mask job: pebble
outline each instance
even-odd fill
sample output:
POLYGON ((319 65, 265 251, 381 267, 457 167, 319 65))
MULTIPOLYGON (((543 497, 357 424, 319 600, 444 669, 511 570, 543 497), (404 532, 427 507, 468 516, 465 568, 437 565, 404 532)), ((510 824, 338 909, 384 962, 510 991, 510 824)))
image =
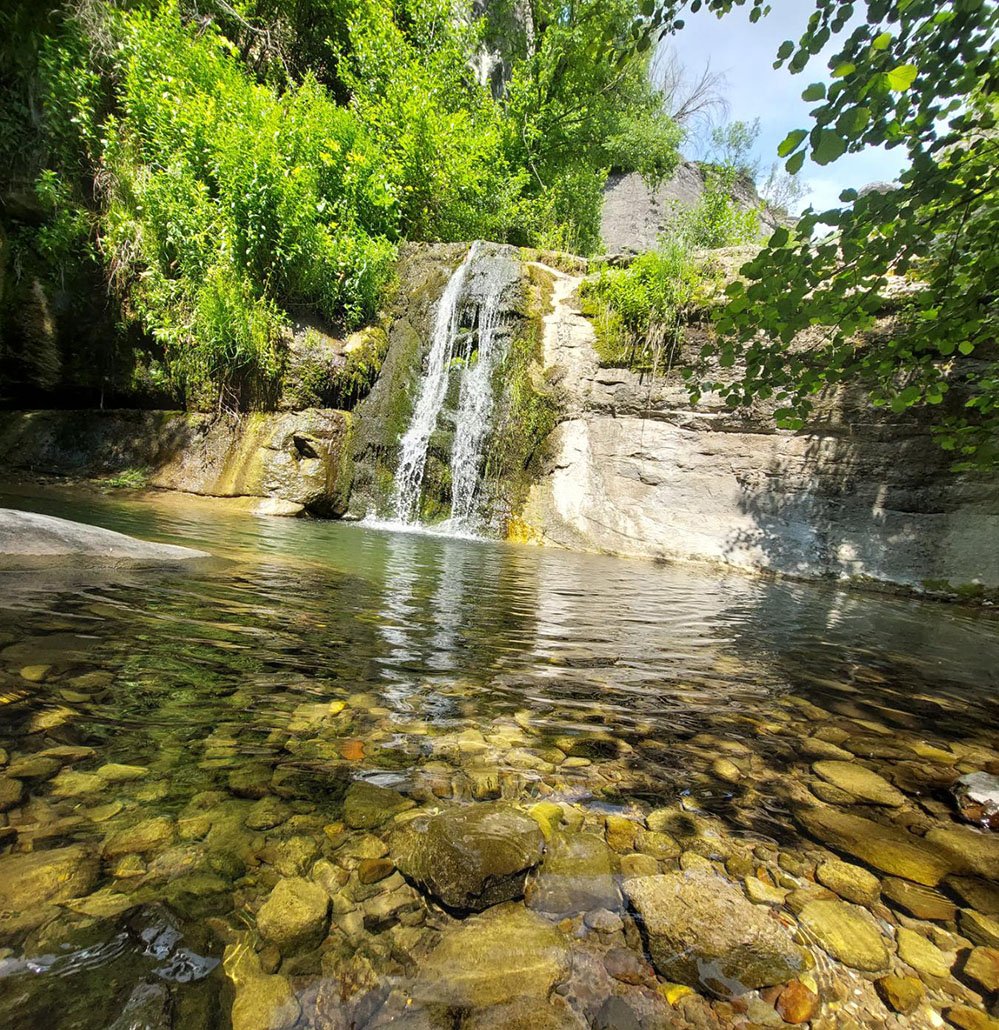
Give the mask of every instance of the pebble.
POLYGON ((784 1022, 791 1024, 800 1024, 810 1021, 815 1015, 819 1006, 819 995, 799 980, 793 980, 781 991, 775 1004, 776 1011, 784 1022))
POLYGON ((955 957, 947 954, 916 931, 902 927, 897 931, 897 944, 899 957, 922 975, 932 977, 947 977, 954 964, 955 957))

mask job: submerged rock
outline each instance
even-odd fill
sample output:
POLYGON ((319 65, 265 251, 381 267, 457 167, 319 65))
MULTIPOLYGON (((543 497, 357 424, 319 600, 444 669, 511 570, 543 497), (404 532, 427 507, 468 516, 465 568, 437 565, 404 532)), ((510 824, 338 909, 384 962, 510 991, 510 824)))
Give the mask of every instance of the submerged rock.
POLYGON ((307 948, 318 945, 326 933, 330 903, 329 897, 322 887, 301 877, 293 877, 279 881, 259 911, 257 917, 258 928, 265 939, 274 943, 285 956, 307 948))
POLYGON ((855 865, 837 860, 822 862, 817 868, 816 875, 818 882, 848 901, 869 906, 875 903, 878 899, 881 887, 877 878, 867 870, 855 865))
POLYGON ((250 943, 248 934, 227 946, 223 956, 223 967, 234 987, 235 997, 231 1011, 232 1030, 286 1030, 297 1023, 301 1008, 288 979, 284 976, 264 973, 259 960, 250 943))
POLYGON ((942 849, 929 840, 924 840, 901 830, 831 808, 801 808, 796 811, 796 818, 812 836, 834 849, 858 858, 879 870, 929 886, 935 886, 948 872, 953 871, 953 862, 942 849))
POLYGON ((905 795, 878 774, 854 762, 834 760, 822 760, 815 762, 812 766, 813 771, 823 779, 858 799, 892 807, 900 807, 906 803, 905 795))
POLYGON ((723 878, 700 871, 690 871, 624 880, 623 890, 643 921, 650 954, 658 972, 669 980, 706 988, 724 995, 741 994, 747 990, 788 982, 805 968, 805 954, 792 940, 787 930, 764 908, 753 904, 735 887, 723 878))
POLYGON ((483 914, 472 917, 448 930, 422 967, 411 994, 419 1001, 462 1008, 482 1008, 508 1002, 521 997, 546 998, 558 983, 569 975, 570 957, 566 938, 548 921, 518 905, 499 906, 483 914))
POLYGON ((864 909, 840 900, 815 900, 807 903, 799 914, 799 921, 803 930, 810 935, 832 956, 851 968, 872 972, 884 969, 888 964, 889 957, 886 945, 880 929, 872 916, 864 909))
POLYGON ((415 803, 397 791, 376 785, 360 781, 350 785, 344 800, 344 820, 351 829, 372 829, 381 825, 397 814, 413 807, 415 803))
POLYGON ((528 907, 558 915, 588 911, 592 909, 615 909, 620 907, 621 896, 613 877, 611 855, 605 842, 594 834, 556 834, 550 842, 542 864, 525 891, 528 907))
POLYGON ((11 933, 41 925, 51 913, 52 905, 87 895, 97 883, 99 871, 99 859, 85 845, 73 845, 65 848, 0 857, 0 933, 11 933))
POLYGON ((446 906, 461 911, 476 911, 523 896, 526 874, 541 861, 544 850, 544 838, 536 821, 511 806, 497 803, 482 803, 451 809, 431 819, 423 826, 415 825, 403 832, 395 842, 395 865, 405 876, 446 906))
POLYGON ((976 874, 992 881, 999 881, 999 835, 966 827, 953 826, 948 828, 934 828, 927 833, 926 840, 941 851, 949 860, 953 871, 976 874))

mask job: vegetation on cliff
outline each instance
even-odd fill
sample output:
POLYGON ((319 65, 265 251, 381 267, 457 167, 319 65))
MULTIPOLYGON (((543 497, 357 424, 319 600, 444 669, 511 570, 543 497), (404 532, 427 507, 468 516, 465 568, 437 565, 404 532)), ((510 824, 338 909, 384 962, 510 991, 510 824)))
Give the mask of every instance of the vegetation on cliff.
POLYGON ((46 8, 21 0, 1 15, 5 41, 0 150, 13 175, 3 188, 0 360, 8 388, 92 387, 96 391, 182 401, 192 408, 267 406, 279 392, 289 320, 303 310, 346 332, 374 317, 400 239, 465 240, 478 237, 588 251, 597 246, 601 186, 611 167, 663 176, 676 164, 679 133, 646 76, 647 59, 638 53, 617 67, 590 57, 603 38, 623 40, 639 10, 636 0, 583 0, 567 16, 537 8, 528 28, 499 7, 486 18, 444 0, 357 0, 305 5, 283 0, 192 5, 180 0, 95 0, 46 8))
MULTIPOLYGON (((838 209, 806 212, 795 230, 777 229, 763 252, 742 269, 750 282, 730 285, 730 302, 718 322, 720 363, 743 371, 731 381, 708 383, 735 407, 759 398, 776 400, 780 425, 797 429, 808 419, 818 393, 842 383, 855 383, 867 390, 874 404, 900 412, 917 405, 931 406, 941 445, 955 452, 958 468, 995 468, 999 461, 999 362, 995 351, 999 168, 996 131, 999 91, 995 51, 999 22, 999 6, 987 0, 867 0, 863 3, 818 0, 801 39, 782 43, 775 62, 796 75, 832 46, 828 80, 810 84, 801 96, 814 105, 811 128, 791 131, 779 149, 789 173, 799 171, 807 155, 820 166, 867 147, 904 148, 908 165, 896 184, 870 192, 843 191, 838 209), (890 307, 898 312, 892 331, 871 333, 876 317, 890 307), (799 333, 814 326, 822 329, 808 347, 790 346, 799 333)), ((656 5, 651 21, 637 20, 632 30, 640 48, 656 30, 683 27, 680 12, 705 7, 720 15, 748 6, 752 22, 766 14, 766 0, 693 0, 656 5)))

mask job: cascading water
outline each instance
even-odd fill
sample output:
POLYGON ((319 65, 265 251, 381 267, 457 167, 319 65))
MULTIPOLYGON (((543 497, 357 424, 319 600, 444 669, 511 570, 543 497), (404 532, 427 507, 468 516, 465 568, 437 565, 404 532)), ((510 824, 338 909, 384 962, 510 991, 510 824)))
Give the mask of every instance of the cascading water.
POLYGON ((400 441, 400 457, 395 479, 394 509, 397 520, 411 524, 419 520, 424 476, 430 442, 447 399, 452 358, 459 357, 463 359, 450 462, 452 501, 448 528, 461 532, 474 532, 479 522, 477 507, 480 493, 482 466, 494 403, 494 375, 506 352, 500 317, 502 295, 516 271, 509 258, 485 254, 477 241, 451 277, 439 301, 433 325, 430 350, 410 424, 400 441), (474 331, 462 333, 462 315, 470 316, 474 331))
POLYGON ((466 369, 461 382, 451 461, 452 504, 450 522, 458 528, 475 529, 475 504, 479 490, 484 447, 488 434, 494 401, 493 374, 503 355, 502 336, 498 340, 496 331, 499 325, 499 305, 503 284, 494 284, 479 307, 477 358, 472 362, 470 338, 466 369))
POLYGON ((405 524, 418 520, 422 483, 430 438, 435 428, 448 389, 448 368, 460 318, 460 305, 466 274, 477 252, 477 243, 472 245, 465 259, 451 277, 439 301, 434 323, 426 372, 422 380, 410 425, 400 441, 400 458, 395 477, 394 505, 396 517, 405 524))

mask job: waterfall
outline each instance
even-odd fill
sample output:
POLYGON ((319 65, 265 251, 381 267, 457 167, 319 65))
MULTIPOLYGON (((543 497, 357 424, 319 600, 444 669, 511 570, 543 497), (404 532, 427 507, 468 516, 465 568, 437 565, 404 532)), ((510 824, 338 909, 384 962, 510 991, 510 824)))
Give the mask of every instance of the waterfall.
POLYGON ((400 441, 400 459, 395 478, 395 515, 401 522, 410 523, 418 520, 422 483, 429 443, 447 392, 449 363, 460 317, 460 304, 466 275, 476 253, 477 242, 470 249, 465 259, 451 277, 440 299, 435 317, 426 372, 422 380, 410 425, 400 441))
POLYGON ((488 433, 493 404, 493 372, 502 356, 502 346, 497 346, 497 328, 499 324, 499 304, 503 286, 494 282, 479 308, 478 329, 478 351, 476 361, 471 362, 471 338, 469 343, 466 368, 461 383, 450 466, 452 490, 451 522, 458 528, 474 529, 475 505, 479 485, 484 446, 488 433))
POLYGON ((438 303, 431 335, 431 344, 410 424, 400 441, 400 457, 395 479, 394 504, 396 519, 408 524, 419 520, 423 482, 430 441, 442 413, 448 393, 452 358, 463 358, 450 461, 452 503, 448 527, 465 532, 476 530, 482 468, 494 402, 494 375, 505 355, 506 338, 501 325, 500 313, 503 294, 516 270, 509 259, 483 253, 477 241, 450 279, 438 303), (474 329, 461 334, 463 313, 474 329))

